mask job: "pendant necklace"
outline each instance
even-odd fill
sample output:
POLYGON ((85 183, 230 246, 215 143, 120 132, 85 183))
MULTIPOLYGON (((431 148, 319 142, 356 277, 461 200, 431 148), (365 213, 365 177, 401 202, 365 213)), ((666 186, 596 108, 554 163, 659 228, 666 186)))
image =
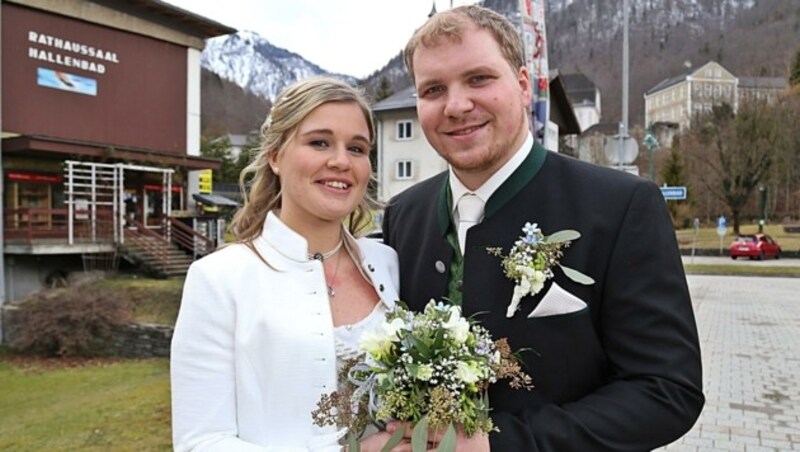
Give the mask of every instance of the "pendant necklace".
POLYGON ((327 284, 327 288, 328 296, 331 298, 335 296, 335 292, 333 287, 335 283, 335 279, 338 272, 341 259, 341 252, 337 257, 335 269, 329 284, 327 284))

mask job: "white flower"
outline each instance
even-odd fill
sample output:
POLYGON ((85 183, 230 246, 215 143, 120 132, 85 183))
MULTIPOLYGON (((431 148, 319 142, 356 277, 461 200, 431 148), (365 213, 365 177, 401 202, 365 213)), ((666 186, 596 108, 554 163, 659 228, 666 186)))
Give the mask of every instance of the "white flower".
POLYGON ((535 270, 530 278, 531 294, 537 294, 543 289, 546 278, 545 273, 541 271, 535 270))
POLYGON ((469 335, 469 330, 470 326, 467 320, 461 316, 461 309, 457 306, 450 306, 450 315, 447 321, 443 325, 443 327, 450 331, 454 340, 458 343, 464 343, 467 339, 469 335))
POLYGON ((366 331, 360 337, 358 341, 359 348, 363 351, 371 355, 376 356, 380 355, 388 343, 391 344, 386 335, 378 332, 366 331))
POLYGON ((430 380, 433 375, 433 367, 429 364, 422 364, 417 367, 415 377, 420 380, 425 381, 430 380))
POLYGON ((382 325, 382 329, 386 334, 389 340, 399 340, 398 332, 401 330, 406 328, 406 324, 404 320, 400 318, 395 318, 388 322, 384 322, 382 325))
POLYGON ((477 382, 480 378, 480 370, 474 362, 458 362, 455 372, 455 377, 460 381, 467 384, 473 383, 477 382))

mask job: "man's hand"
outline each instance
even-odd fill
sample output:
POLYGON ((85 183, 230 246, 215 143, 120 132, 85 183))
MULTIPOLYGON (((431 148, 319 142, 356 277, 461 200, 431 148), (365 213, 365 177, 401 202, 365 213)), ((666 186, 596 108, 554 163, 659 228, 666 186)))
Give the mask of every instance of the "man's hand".
MULTIPOLYGON (((490 451, 490 447, 488 434, 480 433, 476 433, 470 437, 466 435, 461 427, 456 429, 456 443, 455 452, 486 452, 490 451)), ((410 449, 410 443, 413 427, 410 423, 392 422, 387 425, 387 432, 390 434, 394 433, 397 429, 401 428, 405 429, 404 437, 410 449)), ((429 431, 428 442, 428 452, 435 452, 438 446, 445 434, 445 430, 429 431)))

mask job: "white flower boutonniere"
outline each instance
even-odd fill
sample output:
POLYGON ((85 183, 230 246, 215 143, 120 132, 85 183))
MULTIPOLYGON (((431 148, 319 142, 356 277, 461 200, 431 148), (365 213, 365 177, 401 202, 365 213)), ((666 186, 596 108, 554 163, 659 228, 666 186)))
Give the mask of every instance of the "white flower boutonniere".
MULTIPOLYGON (((537 294, 543 289, 545 281, 553 277, 553 267, 560 266, 566 277, 580 284, 589 285, 595 283, 592 278, 574 269, 562 265, 559 261, 563 254, 563 250, 569 246, 572 241, 581 237, 580 232, 573 230, 564 230, 556 232, 548 236, 544 236, 537 224, 526 223, 522 230, 524 234, 517 240, 507 256, 503 257, 502 263, 504 274, 516 283, 513 295, 506 314, 508 318, 512 317, 517 310, 523 297, 537 294)), ((502 257, 502 248, 486 248, 491 255, 502 257)))

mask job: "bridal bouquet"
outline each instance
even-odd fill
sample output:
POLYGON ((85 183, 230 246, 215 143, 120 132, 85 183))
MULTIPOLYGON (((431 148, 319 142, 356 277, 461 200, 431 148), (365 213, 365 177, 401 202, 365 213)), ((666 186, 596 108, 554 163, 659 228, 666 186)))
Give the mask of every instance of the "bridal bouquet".
MULTIPOLYGON (((357 438, 369 422, 405 421, 415 425, 412 435, 412 447, 425 449, 428 430, 447 431, 438 450, 452 450, 455 440, 455 426, 461 426, 468 436, 478 432, 487 433, 496 429, 489 417, 488 386, 500 379, 508 379, 511 387, 532 389, 531 378, 524 372, 505 339, 493 340, 487 330, 472 320, 463 317, 460 308, 431 300, 421 313, 411 312, 400 304, 387 317, 379 330, 363 334, 359 345, 364 354, 362 358, 351 362, 343 372, 346 384, 337 392, 323 396, 312 415, 317 426, 334 425, 348 428, 350 451, 358 450, 357 438)), ((401 440, 403 430, 399 428, 393 438, 395 444, 401 440)))

